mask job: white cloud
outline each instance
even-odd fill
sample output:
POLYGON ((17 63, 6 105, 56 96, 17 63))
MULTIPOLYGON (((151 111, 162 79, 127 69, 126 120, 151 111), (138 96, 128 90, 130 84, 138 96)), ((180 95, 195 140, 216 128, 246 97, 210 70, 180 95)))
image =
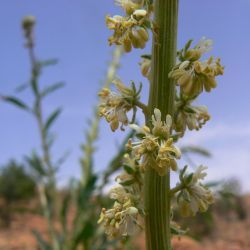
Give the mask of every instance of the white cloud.
MULTIPOLYGON (((212 159, 202 159, 202 162, 209 166, 208 179, 211 180, 225 180, 229 178, 235 178, 239 180, 242 186, 243 192, 250 192, 250 184, 249 180, 250 172, 250 122, 247 122, 243 124, 225 124, 221 123, 213 126, 209 126, 198 132, 194 132, 188 133, 186 137, 182 141, 181 145, 194 145, 201 146, 208 149, 212 154, 212 159)), ((193 156, 194 160, 201 162, 200 158, 193 156)))

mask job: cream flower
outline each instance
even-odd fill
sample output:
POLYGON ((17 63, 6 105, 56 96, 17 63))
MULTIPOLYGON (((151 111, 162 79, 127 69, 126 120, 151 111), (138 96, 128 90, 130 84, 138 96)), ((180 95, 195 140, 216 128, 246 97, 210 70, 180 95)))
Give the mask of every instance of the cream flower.
POLYGON ((143 5, 143 1, 139 1, 127 0, 115 0, 115 3, 123 8, 128 15, 131 15, 135 10, 140 9, 143 5))
POLYGON ((187 128, 190 130, 198 130, 202 128, 210 118, 207 107, 205 106, 192 106, 191 104, 192 100, 186 101, 180 100, 176 102, 175 109, 176 109, 175 114, 174 128, 176 131, 181 133, 181 136, 183 136, 187 128))
POLYGON ((185 61, 179 64, 169 73, 169 77, 170 77, 176 80, 176 84, 180 86, 182 92, 187 96, 191 97, 201 93, 203 89, 209 93, 213 87, 214 89, 217 85, 215 78, 219 75, 223 74, 224 70, 223 66, 221 66, 219 57, 215 62, 211 56, 207 61, 203 62, 197 61, 193 62, 185 61))
POLYGON ((211 39, 207 39, 204 37, 202 37, 202 38, 198 43, 193 49, 189 49, 185 52, 184 56, 186 60, 189 60, 194 61, 200 59, 201 56, 206 53, 212 50, 213 41, 211 39))
POLYGON ((165 175, 169 169, 176 170, 177 166, 175 159, 180 159, 181 154, 178 148, 173 145, 173 139, 169 138, 172 124, 172 119, 170 115, 167 115, 165 121, 160 120, 162 117, 159 109, 155 109, 152 118, 152 131, 146 126, 140 127, 134 124, 130 126, 137 131, 140 137, 140 140, 136 142, 129 141, 129 147, 132 152, 135 156, 138 161, 140 161, 140 165, 143 171, 147 171, 150 167, 151 168, 155 169, 160 176, 165 175))
POLYGON ((132 109, 132 105, 129 101, 129 99, 135 98, 133 96, 133 90, 125 86, 120 80, 117 79, 113 81, 113 82, 115 86, 119 93, 119 94, 110 90, 106 88, 103 88, 99 93, 100 101, 99 108, 99 112, 101 116, 104 116, 109 123, 112 130, 113 131, 117 130, 119 126, 120 123, 121 125, 121 130, 124 130, 124 126, 127 126, 129 121, 127 116, 127 112, 128 112, 132 109))
POLYGON ((161 139, 165 139, 169 138, 171 130, 172 124, 172 119, 170 115, 167 115, 165 121, 162 121, 161 118, 161 112, 159 109, 155 108, 154 111, 154 115, 152 115, 152 123, 153 127, 152 131, 153 135, 158 137, 161 139))
POLYGON ((151 78, 151 59, 150 59, 146 57, 142 57, 142 61, 139 63, 142 75, 150 80, 151 78))
POLYGON ((164 176, 171 168, 174 172, 175 171, 177 170, 177 166, 176 159, 180 159, 181 155, 181 153, 179 149, 173 145, 173 139, 171 138, 164 143, 162 143, 159 149, 158 154, 156 160, 157 164, 155 165, 155 169, 161 177, 162 176, 164 176))
POLYGON ((199 61, 202 55, 210 51, 212 47, 212 41, 204 38, 192 49, 189 48, 192 41, 189 41, 185 47, 185 48, 178 52, 178 56, 180 61, 173 69, 169 74, 169 77, 174 79, 177 85, 179 85, 183 94, 190 97, 200 94, 204 90, 209 92, 218 85, 215 78, 220 75, 223 75, 224 71, 224 67, 220 64, 220 60, 219 58, 215 60, 211 57, 207 60, 203 62, 199 61))
POLYGON ((98 223, 103 225, 105 229, 106 234, 107 234, 111 237, 115 237, 129 235, 133 235, 141 226, 138 221, 139 214, 139 210, 135 205, 135 200, 138 204, 138 201, 136 201, 137 197, 132 194, 127 192, 122 186, 116 186, 111 189, 110 194, 110 198, 116 200, 112 208, 108 210, 104 208, 102 209, 98 223))
POLYGON ((110 193, 109 191, 110 197, 111 199, 116 200, 121 203, 126 203, 129 199, 130 198, 129 195, 122 186, 118 185, 120 186, 115 186, 111 188, 110 193))
MULTIPOLYGON (((202 185, 199 181, 205 178, 206 174, 204 171, 208 168, 207 167, 201 166, 199 167, 198 167, 195 173, 191 176, 192 178, 185 188, 178 196, 178 202, 180 206, 180 210, 184 217, 185 216, 194 216, 198 211, 203 212, 207 210, 209 205, 213 203, 214 200, 211 191, 206 187, 202 185)), ((184 178, 184 183, 185 181, 185 176, 184 178)))
POLYGON ((121 236, 132 235, 141 228, 141 226, 138 222, 139 211, 136 207, 130 206, 128 207, 118 202, 115 202, 113 208, 108 210, 107 211, 104 207, 102 210, 100 217, 98 221, 98 224, 103 224, 103 225, 105 229, 105 233, 111 237, 117 237, 121 236))
POLYGON ((124 17, 117 15, 113 17, 107 16, 106 19, 106 24, 109 29, 114 30, 114 34, 109 38, 109 44, 112 45, 112 44, 123 45, 125 52, 130 52, 132 48, 132 46, 135 48, 141 48, 141 49, 145 47, 146 43, 149 39, 149 35, 147 30, 144 25, 144 24, 148 17, 148 14, 146 10, 140 9, 141 10, 136 10, 128 17, 124 17))

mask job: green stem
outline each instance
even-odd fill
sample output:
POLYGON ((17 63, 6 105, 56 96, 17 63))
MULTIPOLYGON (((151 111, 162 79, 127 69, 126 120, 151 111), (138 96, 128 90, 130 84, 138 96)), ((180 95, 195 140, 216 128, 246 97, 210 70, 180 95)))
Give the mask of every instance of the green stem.
MULTIPOLYGON (((151 115, 155 108, 161 109, 162 118, 166 117, 166 113, 173 116, 174 104, 175 86, 173 80, 168 78, 169 73, 175 64, 176 60, 177 27, 178 19, 178 0, 155 0, 155 32, 153 41, 152 56, 152 71, 153 75, 150 87, 149 102, 149 110, 151 115)), ((171 250, 170 216, 170 173, 168 172, 165 177, 161 177, 152 169, 145 173, 145 209, 146 215, 145 219, 146 235, 146 250, 171 250)), ((150 127, 150 119, 147 122, 150 127)))
POLYGON ((38 126, 41 143, 42 150, 43 154, 43 160, 46 166, 48 173, 48 185, 49 183, 48 191, 50 194, 50 202, 53 202, 54 206, 52 206, 55 211, 51 211, 50 206, 46 193, 45 187, 46 185, 42 182, 38 187, 41 203, 43 208, 44 216, 46 217, 48 224, 49 232, 53 242, 53 248, 56 250, 60 249, 55 232, 55 229, 53 224, 54 220, 53 217, 56 210, 57 212, 57 206, 56 199, 57 201, 56 188, 55 172, 51 162, 51 158, 49 146, 47 139, 47 136, 43 119, 42 106, 42 100, 38 85, 39 73, 39 68, 34 51, 33 41, 28 48, 30 58, 32 75, 31 82, 32 87, 35 98, 34 113, 38 126))

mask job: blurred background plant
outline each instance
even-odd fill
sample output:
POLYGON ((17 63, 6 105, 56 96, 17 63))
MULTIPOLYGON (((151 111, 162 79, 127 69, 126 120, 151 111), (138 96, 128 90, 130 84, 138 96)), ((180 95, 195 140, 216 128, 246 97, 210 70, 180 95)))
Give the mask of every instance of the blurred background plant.
MULTIPOLYGON (((1 195, 5 200, 6 211, 11 211, 7 209, 11 202, 26 198, 32 198, 35 192, 35 182, 39 197, 43 216, 46 218, 48 227, 47 231, 48 235, 43 235, 34 228, 33 233, 36 238, 40 250, 72 250, 81 248, 86 249, 124 249, 125 245, 129 246, 130 242, 124 239, 124 242, 108 241, 105 235, 97 224, 97 219, 102 206, 106 205, 110 202, 102 192, 104 187, 109 181, 109 176, 122 167, 121 163, 124 153, 124 147, 118 147, 117 153, 102 173, 98 174, 95 172, 93 159, 95 151, 95 144, 98 138, 99 118, 97 107, 94 107, 93 117, 88 121, 89 127, 85 132, 85 142, 81 145, 82 155, 80 161, 80 165, 82 172, 80 179, 72 179, 67 187, 62 190, 57 187, 56 177, 61 165, 66 159, 67 153, 55 161, 52 155, 51 150, 55 140, 51 128, 61 113, 62 108, 56 108, 46 119, 43 115, 44 107, 44 98, 63 87, 64 83, 60 82, 44 87, 39 82, 42 70, 49 66, 57 64, 57 60, 51 59, 45 61, 41 61, 37 59, 34 49, 34 34, 35 18, 32 16, 28 16, 23 19, 22 25, 26 41, 25 45, 28 49, 31 66, 31 75, 29 83, 24 85, 18 86, 18 92, 29 90, 32 92, 34 98, 33 105, 29 106, 25 101, 16 96, 1 96, 2 100, 11 104, 33 115, 38 125, 38 129, 40 137, 41 148, 33 151, 30 155, 25 157, 25 159, 31 169, 32 177, 24 172, 23 166, 18 166, 15 162, 11 162, 8 166, 2 170, 1 183, 0 189, 1 195), (7 191, 13 184, 11 192, 7 191)), ((121 48, 117 47, 113 50, 113 55, 107 71, 106 79, 100 87, 107 86, 111 83, 119 66, 120 59, 122 52, 121 48)), ((3 215, 6 219, 10 220, 4 213, 3 215)), ((123 144, 128 141, 126 137, 123 144)))
POLYGON ((18 163, 12 160, 4 166, 1 167, 0 178, 0 200, 1 198, 0 207, 0 225, 7 227, 9 226, 12 218, 12 214, 16 211, 22 211, 23 206, 23 202, 26 202, 31 199, 35 197, 35 182, 31 175, 28 172, 24 165, 18 163))

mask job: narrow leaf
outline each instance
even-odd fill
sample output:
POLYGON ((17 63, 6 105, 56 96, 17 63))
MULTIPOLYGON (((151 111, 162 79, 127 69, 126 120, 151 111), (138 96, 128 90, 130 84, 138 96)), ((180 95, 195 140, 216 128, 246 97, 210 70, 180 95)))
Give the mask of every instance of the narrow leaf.
POLYGON ((49 60, 41 61, 39 63, 40 67, 52 66, 57 64, 58 63, 58 59, 47 59, 49 60))
POLYGON ((63 82, 59 82, 54 84, 50 86, 49 86, 43 90, 41 96, 44 97, 53 92, 65 86, 65 83, 63 82))
POLYGON ((23 83, 25 84, 22 84, 16 87, 14 91, 17 93, 23 92, 25 90, 30 86, 28 83, 23 83))
POLYGON ((127 173, 132 175, 133 173, 134 175, 135 171, 131 166, 127 165, 123 165, 124 169, 127 173))
POLYGON ((55 110, 48 118, 45 124, 45 131, 48 131, 49 129, 53 123, 58 117, 62 111, 62 110, 63 109, 59 108, 55 110))
POLYGON ((19 99, 15 97, 9 96, 3 96, 2 99, 7 102, 14 105, 19 108, 24 109, 22 110, 27 110, 28 112, 29 108, 24 102, 19 99))

